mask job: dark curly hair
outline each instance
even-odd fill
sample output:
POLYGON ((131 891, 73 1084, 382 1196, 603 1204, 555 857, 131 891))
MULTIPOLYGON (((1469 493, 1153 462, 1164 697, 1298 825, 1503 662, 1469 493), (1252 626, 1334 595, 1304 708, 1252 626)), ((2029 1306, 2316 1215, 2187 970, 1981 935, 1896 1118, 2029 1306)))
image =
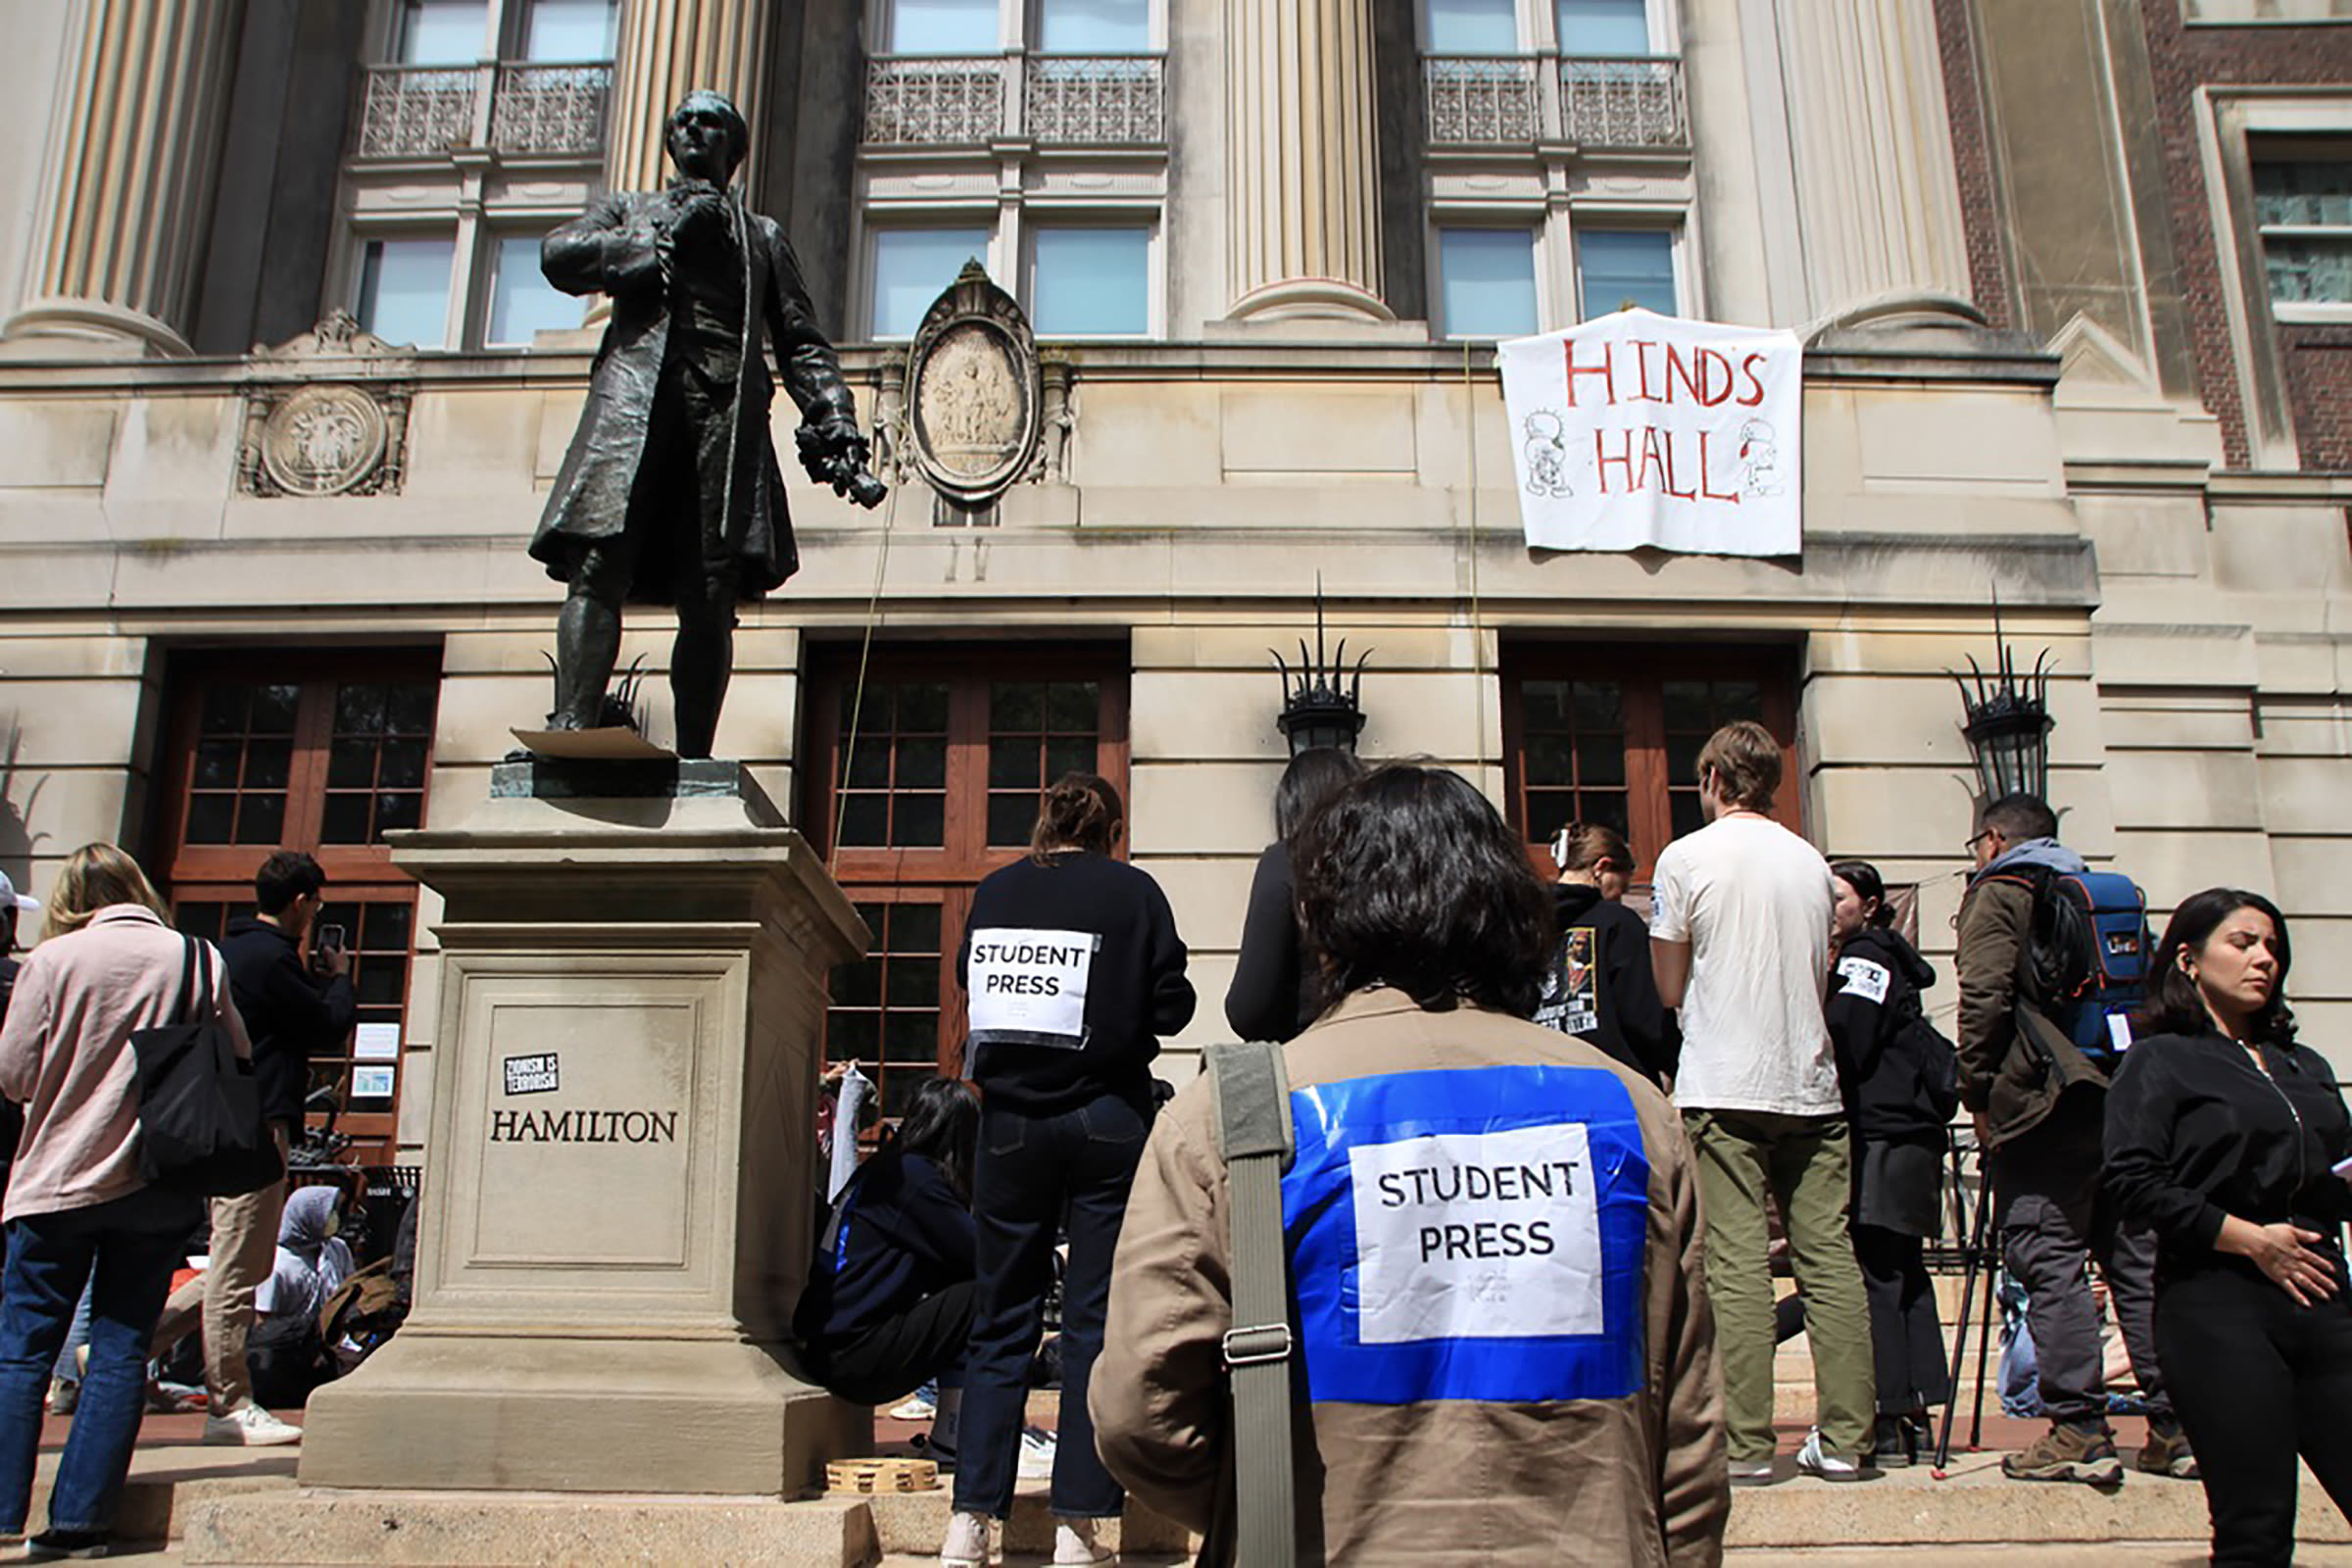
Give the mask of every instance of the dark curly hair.
POLYGON ((1394 761, 1341 790, 1301 826, 1292 853, 1304 937, 1325 1003, 1380 983, 1396 987, 1424 1008, 1445 1010, 1460 1000, 1526 1017, 1533 1012, 1553 940, 1552 899, 1530 865, 1523 846, 1484 796, 1458 774, 1433 765, 1394 761))

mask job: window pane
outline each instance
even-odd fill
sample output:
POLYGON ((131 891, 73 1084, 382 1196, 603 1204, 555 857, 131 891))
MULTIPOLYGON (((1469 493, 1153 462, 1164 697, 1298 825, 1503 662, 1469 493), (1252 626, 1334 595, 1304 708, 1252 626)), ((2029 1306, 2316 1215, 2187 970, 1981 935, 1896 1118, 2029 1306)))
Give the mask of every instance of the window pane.
POLYGON ((1667 316, 1680 314, 1675 287, 1673 237, 1670 231, 1584 229, 1579 232, 1577 241, 1585 318, 1589 318, 1610 314, 1631 303, 1667 316))
POLYGON ((1644 0, 1557 0, 1556 16, 1561 53, 1570 56, 1640 56, 1651 53, 1644 0))
POLYGON ((2286 162, 2265 160, 2254 165, 2255 218, 2260 224, 2352 224, 2352 162, 2325 161, 2286 162))
POLYGON ((471 63, 482 58, 487 46, 487 16, 485 0, 406 0, 401 10, 396 52, 398 62, 418 65, 471 63))
POLYGON ((524 58, 536 61, 580 62, 613 59, 618 0, 532 0, 525 31, 524 58))
POLYGON ((996 52, 1002 44, 997 0, 893 0, 888 35, 888 52, 903 54, 971 54, 996 52))
POLYGON ((1102 228, 1044 228, 1036 232, 1032 315, 1038 335, 1143 335, 1149 332, 1149 230, 1141 227, 1102 228))
POLYGON ((2281 303, 2352 303, 2352 239, 2265 237, 2266 268, 2271 298, 2281 303))
POLYGON ((544 277, 539 261, 540 240, 534 236, 514 236, 499 240, 485 342, 493 346, 514 345, 528 346, 537 330, 573 330, 581 325, 584 313, 583 302, 561 292, 544 277))
POLYGON ((360 327, 391 343, 412 345, 424 350, 444 347, 454 242, 453 238, 369 241, 366 247, 357 312, 360 327))
POLYGON ((977 227, 947 229, 882 229, 874 234, 872 336, 877 337, 911 337, 934 299, 952 283, 967 260, 986 260, 991 231, 977 227))
POLYGON ((1441 301, 1446 333, 1449 336, 1522 336, 1538 331, 1533 234, 1521 229, 1462 229, 1440 230, 1441 301))
POLYGON ((1056 54, 1107 54, 1144 52, 1151 47, 1149 0, 1042 0, 1038 45, 1041 52, 1056 54))
POLYGON ((1427 0, 1428 53, 1440 55, 1490 55, 1516 53, 1520 47, 1514 0, 1427 0))

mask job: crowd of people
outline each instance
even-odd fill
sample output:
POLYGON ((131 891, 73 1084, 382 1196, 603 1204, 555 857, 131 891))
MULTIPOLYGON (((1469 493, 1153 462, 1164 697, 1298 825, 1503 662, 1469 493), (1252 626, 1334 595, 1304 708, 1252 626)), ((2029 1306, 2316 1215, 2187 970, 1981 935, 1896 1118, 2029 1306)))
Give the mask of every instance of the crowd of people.
MULTIPOLYGON (((1936 972, 1904 935, 1878 868, 1825 857, 1774 818, 1782 750, 1759 725, 1732 723, 1696 759, 1702 826, 1656 851, 1646 919, 1625 905, 1639 862, 1621 832, 1573 822, 1554 839, 1552 885, 1480 791, 1445 768, 1308 750, 1284 774, 1224 1006, 1236 1034, 1272 1042, 1172 1090, 1152 1063, 1197 1007, 1185 946, 1162 889, 1117 856, 1125 814, 1107 780, 1074 772, 1045 790, 1029 855, 980 882, 955 958, 969 1009, 964 1075, 931 1081, 832 1197, 794 1323, 804 1369, 846 1400, 878 1406, 930 1387, 931 1449, 955 1474, 942 1564, 980 1568, 1033 1457, 1049 1465, 1056 1564, 1108 1561, 1100 1527, 1133 1494, 1200 1532, 1215 1562, 1277 1508, 1285 1560, 1717 1562, 1735 1488, 1802 1473, 1844 1484, 1921 1460, 1933 1412, 1954 1396, 1926 1244, 1944 1232, 1955 1133, 1980 1150, 2001 1266, 2024 1294, 2048 1430, 2002 1464, 2015 1480, 2122 1484, 2089 1263, 2098 1262, 2148 1425, 2139 1470, 2205 1487, 2217 1563, 2291 1560, 2299 1461, 2352 1508, 2352 1444, 2334 1418, 2352 1388, 2352 1305, 2340 1231, 2352 1203, 2352 1119, 2325 1057, 2295 1038, 2286 919, 2261 895, 2220 887, 2181 899, 2150 952, 2034 796, 1983 807, 1958 919, 1956 1045, 1929 1019, 1936 972), (1817 1422, 1787 1456, 1774 1426, 1776 1346, 1801 1323, 1813 1362, 1817 1422), (1235 1304, 1271 1278, 1238 1217, 1275 1206, 1283 1321, 1243 1322, 1235 1304), (1056 1440, 1037 1449, 1023 1420, 1054 1298, 1058 1297, 1056 1440), (2139 958, 2130 1012, 2063 959, 2082 929, 2106 955, 2139 958), (1287 1420, 1240 1417, 1238 1378, 1271 1365, 1288 1381, 1287 1420), (1244 1165, 1280 1127, 1279 1190, 1244 1165)), ((336 1190, 274 1183, 210 1203, 141 1176, 134 1035, 209 1018, 254 1065, 281 1158, 300 1125, 307 1057, 352 1026, 346 960, 313 936, 325 877, 307 856, 273 856, 221 947, 181 936, 136 862, 103 843, 65 860, 42 906, 0 880, 0 1130, 10 1135, 0 1290, 0 1535, 24 1532, 46 1393, 79 1314, 76 1407, 33 1560, 103 1552, 160 1349, 194 1328, 202 1339, 208 1443, 272 1444, 300 1437, 254 1398, 273 1326, 311 1330, 354 1272, 336 1190), (179 1258, 207 1232, 210 1267, 173 1293, 179 1258), (42 941, 17 963, 15 920, 39 906, 42 941)))
POLYGON ((1953 1375, 1926 1248, 1948 1231, 1957 1144, 1980 1149, 1999 1265, 2024 1289, 2048 1430, 2001 1466, 2014 1480, 2122 1484, 2089 1264, 2099 1264, 2148 1424, 2138 1469, 2207 1490, 2217 1562, 2289 1561, 2299 1456, 2341 1506, 2352 1503, 2352 1448, 2327 1417, 2352 1370, 2352 1308, 2341 1249, 2352 1126, 2324 1058, 2293 1039, 2284 917, 2260 896, 2217 888, 2180 903, 2127 1012, 2087 985, 2051 979, 2053 881, 2091 875, 2035 797, 1990 801, 1978 818, 1958 925, 1956 1043, 1932 1021, 1936 971, 1905 935, 1879 868, 1824 856, 1774 818, 1782 750, 1759 725, 1733 723, 1697 759, 1703 825, 1656 852, 1646 919, 1626 905, 1638 858, 1609 826, 1571 822, 1554 839, 1549 889, 1491 804, 1452 772, 1313 750, 1295 758, 1276 795, 1276 838, 1257 863, 1225 1014, 1236 1036, 1277 1042, 1291 1142, 1279 1197, 1288 1324, 1237 1321, 1236 1178, 1214 1073, 1155 1093, 1150 1063, 1194 1008, 1182 942, 1150 876, 1112 858, 1121 821, 1108 784, 1076 774, 1049 792, 1031 857, 981 884, 957 961, 972 1006, 966 1088, 940 1085, 977 1138, 919 1179, 932 1218, 905 1218, 917 1144, 941 1137, 930 1100, 870 1163, 882 1220, 839 1202, 815 1274, 871 1280, 895 1247, 903 1273, 810 1342, 840 1391, 878 1403, 933 1379, 956 1489, 942 1564, 981 1565, 1011 1500, 1015 1440, 1057 1231, 1067 1237, 1061 1419, 1051 1492, 1057 1564, 1105 1560, 1096 1528, 1131 1493, 1203 1534, 1205 1561, 1231 1561, 1266 1459, 1229 1396, 1266 1344, 1288 1367, 1296 1560, 1715 1562, 1733 1488, 1808 1474, 1841 1484, 1922 1461, 1953 1375), (1788 1455, 1774 1429, 1775 1347, 1801 1325, 1813 1362, 1818 1420, 1788 1455), (854 1389, 838 1358, 848 1344, 890 1345, 889 1375, 854 1389))

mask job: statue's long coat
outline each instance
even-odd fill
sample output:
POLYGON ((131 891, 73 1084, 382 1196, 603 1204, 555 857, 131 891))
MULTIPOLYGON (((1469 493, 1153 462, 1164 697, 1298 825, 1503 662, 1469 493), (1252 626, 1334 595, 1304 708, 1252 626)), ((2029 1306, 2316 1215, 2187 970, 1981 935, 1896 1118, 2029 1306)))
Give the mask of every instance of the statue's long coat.
MULTIPOLYGON (((630 506, 649 504, 634 488, 669 345, 672 304, 652 220, 673 198, 666 193, 612 193, 546 237, 541 251, 544 275, 566 294, 611 294, 613 310, 592 369, 588 401, 529 549, 559 581, 569 578, 572 542, 619 536, 630 524, 630 506)), ((739 594, 752 600, 782 584, 799 565, 769 424, 773 388, 764 346, 773 344, 785 388, 808 423, 855 420, 855 406, 833 351, 816 325, 798 263, 780 227, 769 218, 747 212, 730 195, 746 300, 726 505, 718 516, 703 518, 703 541, 664 539, 641 552, 630 603, 668 604, 675 597, 670 565, 682 549, 700 547, 706 559, 733 557, 740 563, 739 594)))

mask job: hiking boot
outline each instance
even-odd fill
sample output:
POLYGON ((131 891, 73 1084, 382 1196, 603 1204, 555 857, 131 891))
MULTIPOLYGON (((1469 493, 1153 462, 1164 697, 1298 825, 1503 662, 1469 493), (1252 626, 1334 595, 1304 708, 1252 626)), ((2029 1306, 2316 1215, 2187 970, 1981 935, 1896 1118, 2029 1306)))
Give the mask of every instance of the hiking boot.
POLYGON ((2057 1423, 2026 1449, 2003 1457, 2002 1473, 2013 1480, 2073 1482, 2102 1487, 2120 1486, 2125 1474, 2110 1432, 2103 1427, 2091 1428, 2057 1423))
POLYGON ((1796 1466, 1800 1473, 1809 1474, 1830 1482, 1851 1482, 1861 1480, 1869 1465, 1839 1456, 1824 1445, 1819 1430, 1814 1428, 1796 1456, 1796 1466))
POLYGON ((2183 1432, 2177 1421, 2166 1422, 2150 1418, 2147 1441, 2137 1452, 2136 1467, 2140 1472, 2182 1480, 2199 1480, 2201 1473, 2196 1458, 2183 1432))
POLYGON ((1920 1432, 1909 1417, 1898 1415, 1882 1415, 1876 1418, 1873 1453, 1875 1464, 1881 1468, 1908 1468, 1917 1462, 1920 1432))

